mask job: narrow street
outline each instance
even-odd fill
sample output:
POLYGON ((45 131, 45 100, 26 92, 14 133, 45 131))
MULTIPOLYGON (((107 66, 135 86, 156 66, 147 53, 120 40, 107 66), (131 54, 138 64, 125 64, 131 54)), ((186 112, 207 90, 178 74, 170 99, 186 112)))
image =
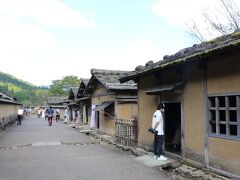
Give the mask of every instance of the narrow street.
POLYGON ((41 118, 31 117, 24 119, 21 126, 15 126, 9 129, 0 135, 0 179, 3 180, 44 180, 56 179, 60 180, 77 179, 85 179, 116 180, 132 180, 136 179, 139 180, 170 179, 156 169, 147 167, 135 161, 132 156, 117 152, 92 141, 90 137, 79 133, 75 131, 61 122, 58 123, 54 121, 52 127, 48 126, 48 122, 41 118))

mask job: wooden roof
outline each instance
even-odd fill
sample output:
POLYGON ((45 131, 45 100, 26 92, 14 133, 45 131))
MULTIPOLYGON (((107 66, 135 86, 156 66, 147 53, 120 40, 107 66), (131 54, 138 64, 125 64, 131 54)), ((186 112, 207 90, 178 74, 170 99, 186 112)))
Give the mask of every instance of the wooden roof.
POLYGON ((89 81, 89 79, 81 79, 81 80, 78 90, 77 94, 77 98, 81 98, 79 97, 83 96, 84 91, 87 86, 87 85, 89 81))
POLYGON ((76 87, 71 87, 71 92, 73 93, 74 97, 76 97, 78 92, 78 89, 80 88, 76 87))
POLYGON ((95 69, 91 69, 91 72, 92 76, 88 84, 88 85, 95 79, 101 83, 107 90, 137 90, 137 84, 132 81, 129 81, 124 83, 120 83, 119 78, 130 72, 128 71, 110 70, 95 69))
POLYGON ((14 104, 23 105, 19 102, 18 102, 13 98, 7 95, 0 92, 0 101, 1 103, 14 104))
POLYGON ((89 79, 81 79, 83 84, 84 84, 86 87, 89 81, 89 79))
POLYGON ((50 105, 57 104, 61 104, 69 102, 67 97, 47 97, 47 103, 50 105))
POLYGON ((68 99, 71 100, 75 100, 73 99, 77 97, 77 95, 79 87, 70 87, 68 99))
POLYGON ((195 44, 191 47, 185 48, 172 55, 165 55, 162 60, 159 61, 155 63, 151 62, 149 62, 144 66, 139 66, 133 71, 120 78, 120 82, 125 82, 136 78, 159 70, 167 67, 179 64, 182 64, 191 61, 199 60, 203 60, 205 58, 216 54, 235 49, 240 48, 240 29, 234 33, 216 38, 210 41, 204 42, 200 44, 195 44))

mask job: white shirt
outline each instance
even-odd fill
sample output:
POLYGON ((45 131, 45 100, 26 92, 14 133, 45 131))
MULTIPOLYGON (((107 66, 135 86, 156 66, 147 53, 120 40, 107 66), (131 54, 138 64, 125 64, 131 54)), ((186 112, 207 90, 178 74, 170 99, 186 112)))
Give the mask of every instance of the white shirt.
POLYGON ((68 109, 66 109, 64 115, 64 116, 68 116, 69 114, 68 109))
POLYGON ((23 110, 21 109, 18 110, 18 115, 23 115, 23 110))
POLYGON ((153 129, 158 121, 159 123, 156 129, 158 131, 157 135, 164 135, 163 126, 163 119, 162 112, 159 110, 158 110, 153 114, 152 121, 152 127, 153 129))

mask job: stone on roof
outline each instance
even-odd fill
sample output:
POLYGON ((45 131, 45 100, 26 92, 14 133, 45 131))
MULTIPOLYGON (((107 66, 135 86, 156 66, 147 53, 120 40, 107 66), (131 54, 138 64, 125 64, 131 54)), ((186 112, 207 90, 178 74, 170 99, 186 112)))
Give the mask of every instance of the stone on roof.
POLYGON ((232 48, 240 47, 240 29, 234 33, 227 35, 221 36, 209 41, 204 42, 200 44, 195 44, 191 47, 185 48, 172 55, 165 55, 162 60, 159 61, 155 63, 147 63, 145 67, 140 66, 136 67, 135 71, 130 72, 124 76, 122 76, 120 80, 121 82, 125 82, 147 73, 151 71, 155 71, 175 64, 179 64, 187 62, 191 60, 195 60, 202 59, 206 56, 220 52, 225 49, 232 48))

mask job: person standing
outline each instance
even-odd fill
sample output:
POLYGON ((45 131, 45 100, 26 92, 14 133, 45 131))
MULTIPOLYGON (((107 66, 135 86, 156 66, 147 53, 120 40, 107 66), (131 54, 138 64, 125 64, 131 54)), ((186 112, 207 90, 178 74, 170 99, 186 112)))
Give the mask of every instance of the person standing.
POLYGON ((64 114, 64 118, 65 118, 64 122, 65 124, 69 122, 69 107, 67 107, 64 114))
POLYGON ((17 125, 21 125, 21 121, 23 117, 23 110, 21 106, 18 110, 17 124, 17 125))
POLYGON ((163 150, 162 149, 164 136, 163 125, 163 117, 162 112, 163 114, 164 110, 165 107, 163 103, 160 103, 157 108, 157 109, 153 115, 152 120, 152 128, 156 130, 156 132, 154 136, 154 158, 158 160, 165 160, 168 159, 161 154, 163 154, 163 150))
POLYGON ((50 106, 47 113, 48 115, 48 121, 50 127, 52 124, 52 120, 54 112, 54 111, 51 106, 50 106))

